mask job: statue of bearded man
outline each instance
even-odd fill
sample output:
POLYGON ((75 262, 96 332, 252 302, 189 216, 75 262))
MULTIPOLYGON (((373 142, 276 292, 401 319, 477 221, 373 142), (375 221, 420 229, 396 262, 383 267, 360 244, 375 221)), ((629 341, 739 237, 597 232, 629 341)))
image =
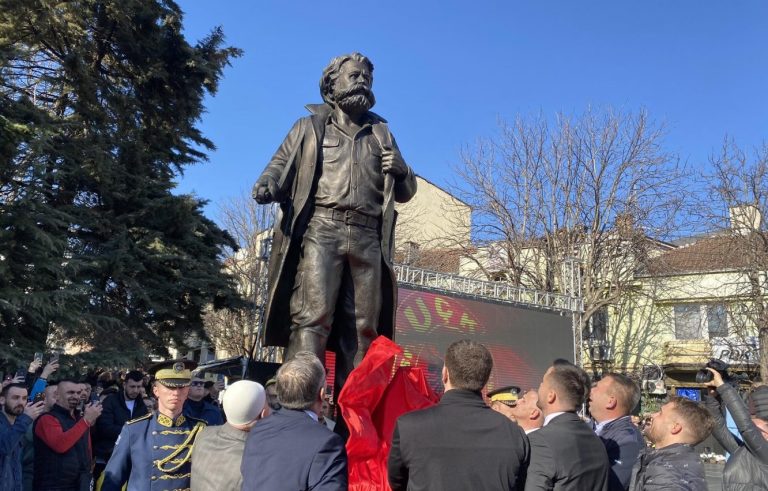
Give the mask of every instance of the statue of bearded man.
POLYGON ((312 114, 296 122, 254 186, 253 197, 259 203, 280 202, 281 212, 276 221, 270 266, 265 338, 265 345, 287 346, 285 360, 291 359, 298 351, 311 350, 323 361, 326 348, 336 351, 336 394, 377 335, 392 337, 397 290, 391 262, 395 216, 394 202, 407 202, 416 193, 416 180, 412 169, 406 164, 384 119, 370 111, 375 102, 372 87, 373 63, 362 54, 354 53, 334 58, 324 71, 319 85, 324 104, 306 106, 312 114))

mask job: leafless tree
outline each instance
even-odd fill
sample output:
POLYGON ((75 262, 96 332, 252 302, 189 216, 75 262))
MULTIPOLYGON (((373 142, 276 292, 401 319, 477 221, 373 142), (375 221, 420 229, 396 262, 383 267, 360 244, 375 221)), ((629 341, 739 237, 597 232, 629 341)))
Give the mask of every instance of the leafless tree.
POLYGON ((219 205, 217 222, 235 238, 239 246, 238 251, 230 250, 224 265, 235 278, 242 295, 247 301, 247 305, 237 308, 211 310, 206 314, 205 323, 206 333, 219 351, 226 351, 230 356, 245 355, 258 358, 258 341, 261 307, 266 286, 266 274, 267 262, 266 249, 271 232, 272 212, 270 207, 256 204, 247 192, 242 193, 219 205))
MULTIPOLYGON (((463 155, 462 163, 457 167, 458 180, 451 189, 460 199, 472 206, 473 241, 465 256, 475 270, 489 279, 504 279, 518 286, 548 291, 563 291, 567 284, 561 276, 565 258, 576 258, 581 268, 581 294, 584 301, 584 313, 579 329, 583 331, 596 313, 621 303, 622 298, 635 287, 635 272, 650 257, 669 246, 659 240, 669 236, 680 225, 675 222, 686 194, 680 183, 682 168, 677 158, 664 149, 664 127, 650 120, 644 111, 633 113, 591 109, 578 116, 560 114, 551 120, 541 115, 502 123, 498 137, 483 140, 463 155)), ((618 331, 612 327, 606 335, 619 347, 625 342, 614 338, 618 331)))
POLYGON ((606 343, 612 354, 613 370, 639 374, 645 366, 656 365, 660 353, 652 348, 661 346, 667 339, 668 328, 673 322, 670 307, 657 302, 662 295, 660 290, 664 288, 664 282, 651 276, 645 276, 637 280, 637 288, 627 290, 610 308, 610 321, 606 343))
POLYGON ((470 211, 468 206, 437 186, 418 176, 418 192, 409 202, 395 205, 398 212, 394 256, 395 263, 439 272, 455 274, 459 273, 460 259, 464 247, 469 242, 470 232, 470 211))
POLYGON ((735 274, 726 286, 729 292, 729 322, 733 336, 744 342, 750 337, 757 336, 759 347, 760 374, 763 381, 768 380, 768 230, 766 221, 768 216, 768 143, 750 152, 743 150, 731 138, 726 138, 719 152, 711 156, 710 161, 712 172, 705 175, 707 192, 698 209, 709 222, 709 228, 715 230, 717 238, 726 245, 720 249, 727 252, 727 257, 721 258, 727 262, 727 268, 735 274))

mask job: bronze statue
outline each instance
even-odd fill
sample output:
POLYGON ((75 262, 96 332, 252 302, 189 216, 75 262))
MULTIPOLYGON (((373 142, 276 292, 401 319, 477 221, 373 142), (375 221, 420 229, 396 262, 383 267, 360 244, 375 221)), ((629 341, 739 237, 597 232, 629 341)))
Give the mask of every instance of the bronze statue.
POLYGON ((320 85, 323 104, 306 106, 312 114, 297 121, 254 186, 253 197, 259 203, 280 202, 281 212, 276 220, 273 246, 270 260, 265 343, 272 346, 287 346, 285 360, 290 359, 297 351, 310 350, 323 360, 326 347, 336 352, 336 395, 354 366, 359 363, 373 340, 379 334, 392 338, 397 289, 391 263, 395 217, 394 202, 407 202, 417 192, 414 172, 406 165, 384 119, 369 111, 376 101, 371 89, 373 66, 369 59, 357 53, 334 58, 323 72, 320 85))

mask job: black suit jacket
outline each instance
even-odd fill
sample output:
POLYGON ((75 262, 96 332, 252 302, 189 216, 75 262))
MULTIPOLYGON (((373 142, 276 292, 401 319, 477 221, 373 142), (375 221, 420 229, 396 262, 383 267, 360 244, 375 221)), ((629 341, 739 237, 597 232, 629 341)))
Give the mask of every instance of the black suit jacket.
POLYGON ((430 490, 443 491, 522 490, 529 451, 527 438, 519 426, 487 406, 479 393, 455 389, 446 392, 438 405, 403 415, 398 420, 394 433, 388 464, 388 479, 393 491, 405 490, 414 491, 430 490))
POLYGON ((118 393, 110 395, 103 401, 101 416, 96 420, 93 441, 93 450, 96 457, 103 458, 106 462, 112 454, 116 440, 120 434, 125 423, 130 420, 135 419, 147 414, 148 410, 141 397, 136 398, 134 403, 133 412, 129 411, 126 405, 124 391, 120 390, 118 393))
POLYGON ((346 491, 348 487, 347 458, 343 440, 340 436, 334 433, 302 411, 283 408, 257 423, 250 432, 247 438, 241 464, 241 471, 243 478, 242 491, 346 491))
POLYGON ((529 434, 531 454, 525 490, 548 490, 599 491, 608 489, 609 462, 604 445, 589 426, 574 413, 564 413, 555 417, 546 425, 537 431, 529 434))

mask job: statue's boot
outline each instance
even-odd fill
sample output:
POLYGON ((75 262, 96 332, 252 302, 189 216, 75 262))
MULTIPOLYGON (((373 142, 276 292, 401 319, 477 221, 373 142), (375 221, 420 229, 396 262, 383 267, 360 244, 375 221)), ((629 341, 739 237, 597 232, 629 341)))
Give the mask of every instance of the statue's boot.
POLYGON ((323 335, 306 328, 295 329, 291 332, 288 346, 285 351, 284 362, 293 358, 298 351, 309 351, 315 353, 322 363, 325 364, 325 355, 327 336, 323 335))

